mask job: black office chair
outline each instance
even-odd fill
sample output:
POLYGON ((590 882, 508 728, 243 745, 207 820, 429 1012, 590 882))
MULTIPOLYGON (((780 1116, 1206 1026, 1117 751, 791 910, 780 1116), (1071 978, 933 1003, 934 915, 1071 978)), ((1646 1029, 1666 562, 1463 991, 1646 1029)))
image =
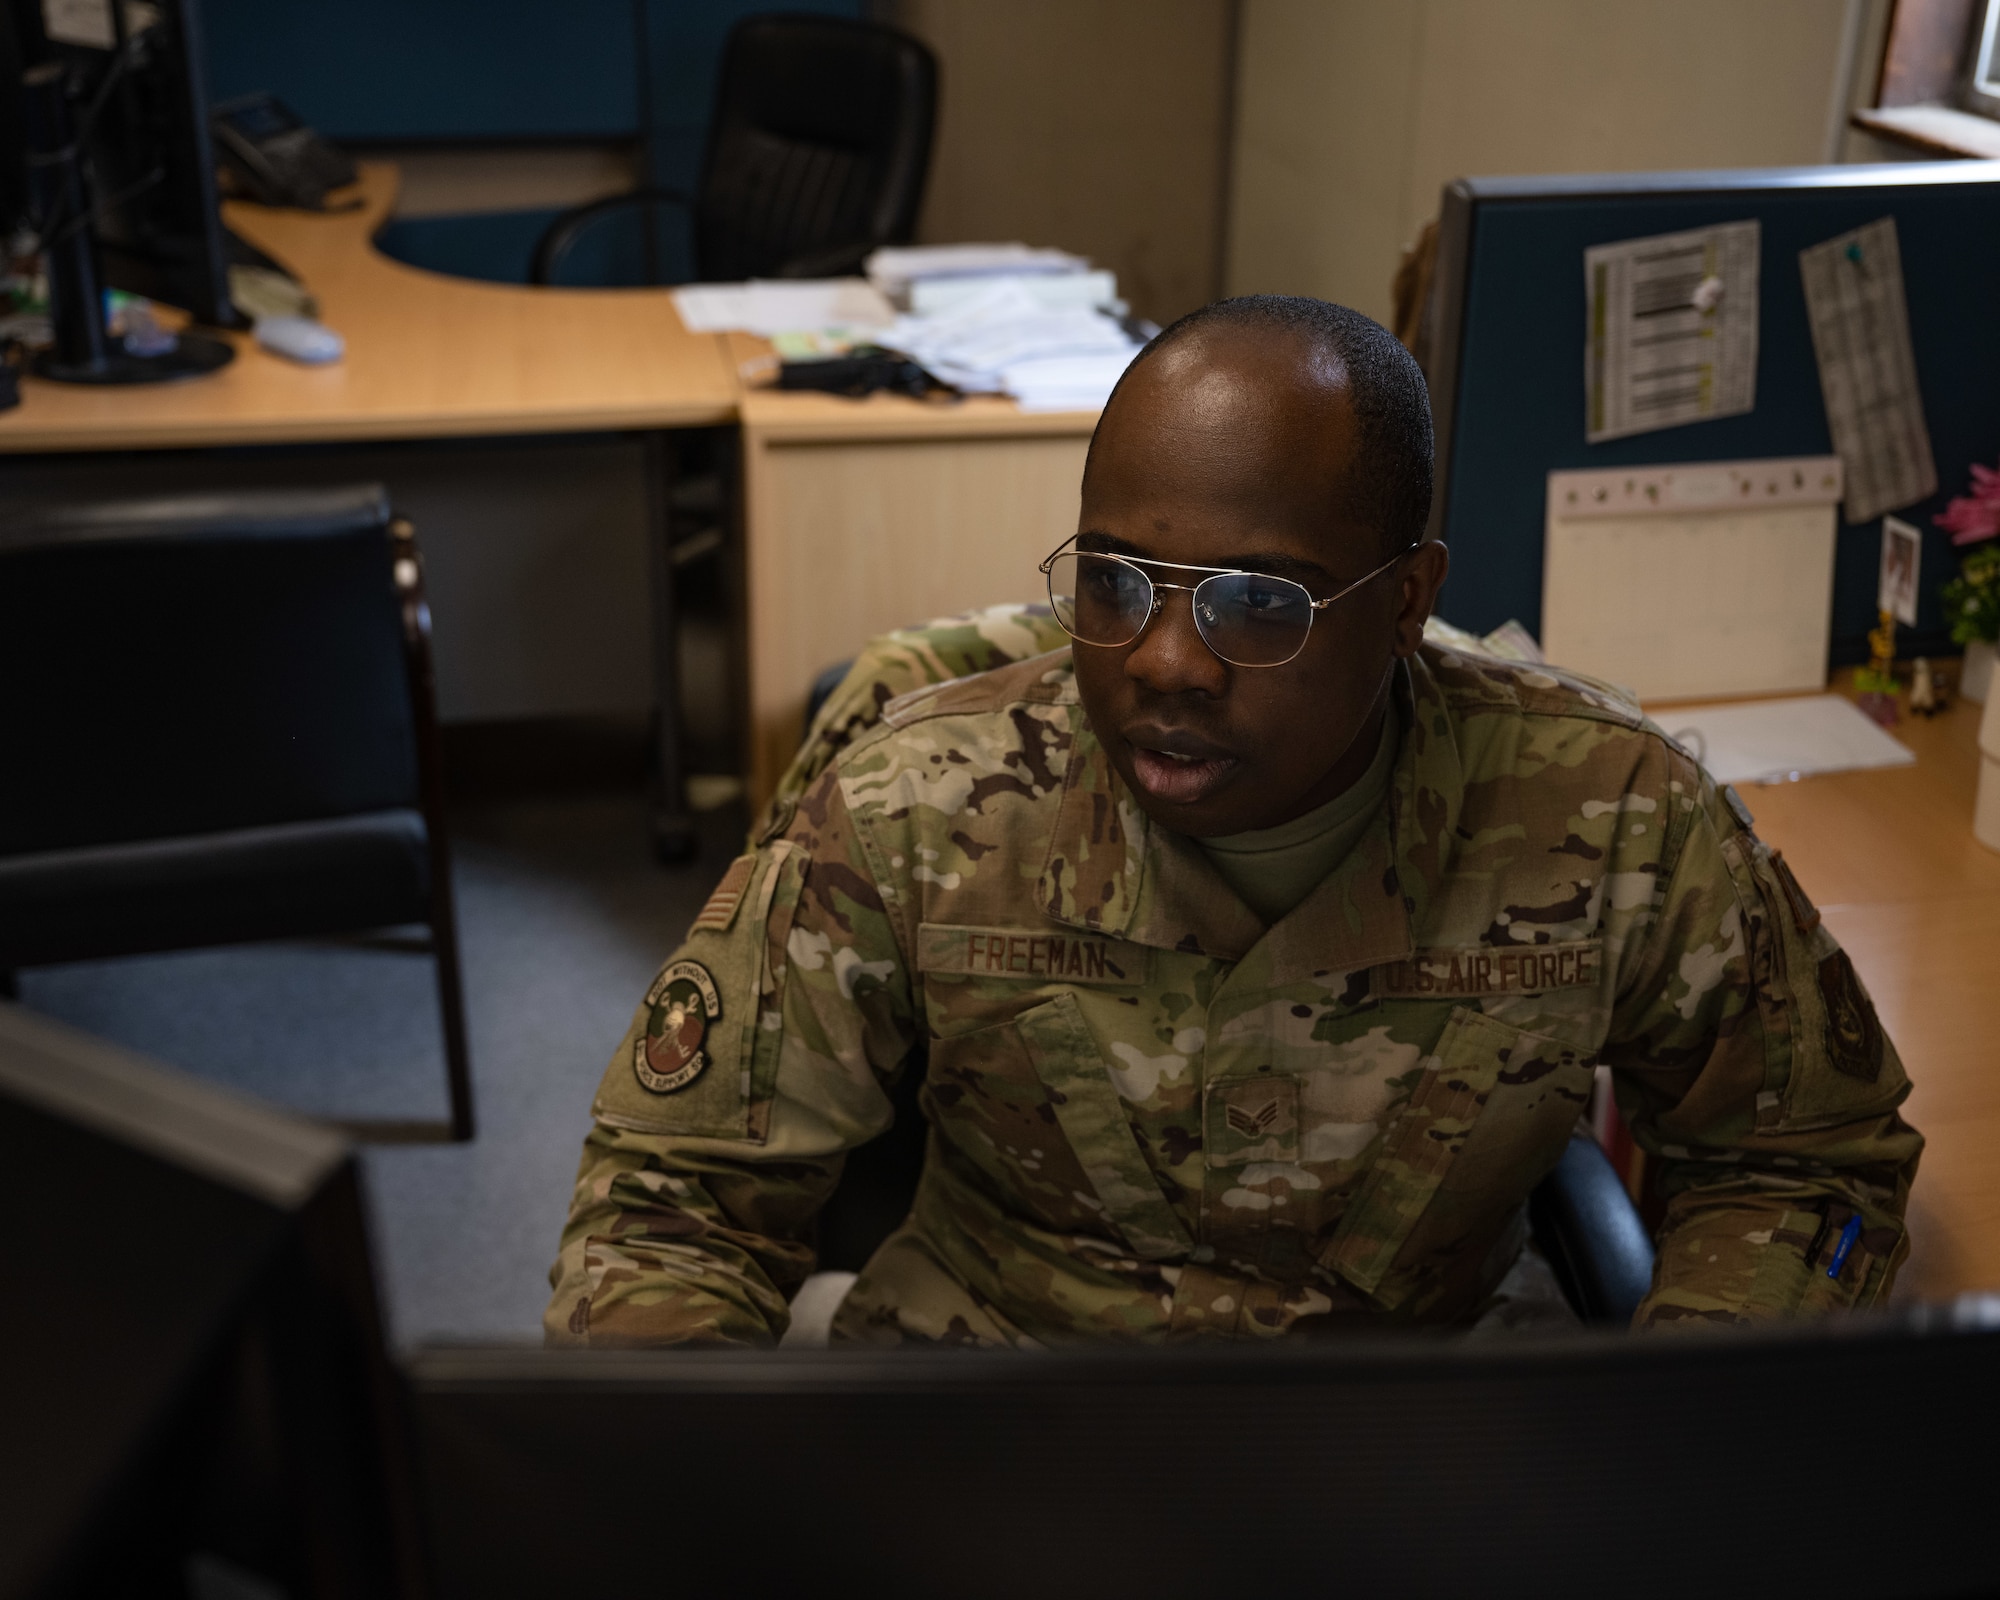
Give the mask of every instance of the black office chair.
MULTIPOLYGON (((1554 1169, 1538 1185, 1529 1199, 1529 1222, 1536 1243, 1550 1264, 1572 1309, 1587 1324, 1625 1328, 1650 1287, 1656 1258, 1651 1236, 1615 1170, 1597 1141, 1582 1134, 1572 1137, 1554 1169)), ((840 1183, 819 1216, 818 1246, 820 1269, 857 1271, 909 1213, 924 1159, 925 1125, 919 1099, 924 1067, 915 1062, 891 1094, 895 1118, 886 1132, 849 1154, 840 1183)), ((821 707, 840 687, 853 663, 844 661, 822 671, 810 686, 805 722, 809 731, 821 707)))
POLYGON ((375 1137, 473 1136, 473 1113, 421 564, 411 524, 393 515, 380 485, 336 489, 206 495, 26 508, 0 515, 0 892, 0 985, 11 990, 16 970, 43 964, 286 937, 317 937, 425 924, 441 1002, 450 1108, 448 1124, 350 1124, 375 1137))
POLYGON ((660 188, 642 189, 571 209, 552 221, 537 244, 529 270, 532 284, 555 285, 566 257, 589 231, 636 210, 649 232, 661 207, 683 207, 691 217, 695 276, 702 281, 839 276, 854 273, 870 250, 911 239, 927 176, 937 96, 937 64, 929 48, 890 26, 827 17, 774 15, 745 18, 732 30, 726 45, 697 193, 660 188))

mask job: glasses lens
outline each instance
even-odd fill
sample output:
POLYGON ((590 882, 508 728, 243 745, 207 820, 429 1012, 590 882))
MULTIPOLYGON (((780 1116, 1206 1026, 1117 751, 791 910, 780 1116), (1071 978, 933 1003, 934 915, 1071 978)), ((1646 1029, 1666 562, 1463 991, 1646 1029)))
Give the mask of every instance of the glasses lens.
POLYGON ((1074 637, 1083 642, 1105 646, 1120 646, 1137 637, 1152 613, 1152 585, 1142 571, 1114 557, 1066 551, 1054 559, 1049 570, 1049 596, 1058 621, 1074 637))
POLYGON ((1248 666, 1279 665, 1294 658, 1304 645, 1313 615, 1310 595, 1300 584, 1247 572, 1213 575, 1198 586, 1193 597, 1194 616, 1201 635, 1219 657, 1234 664, 1248 666))

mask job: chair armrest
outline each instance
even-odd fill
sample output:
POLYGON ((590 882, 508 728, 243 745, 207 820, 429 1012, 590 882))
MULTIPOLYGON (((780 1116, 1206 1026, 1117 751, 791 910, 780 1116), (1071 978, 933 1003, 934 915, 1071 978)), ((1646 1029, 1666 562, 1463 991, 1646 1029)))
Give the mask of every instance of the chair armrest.
POLYGON ((671 204, 692 208, 692 198, 684 191, 650 186, 573 207, 552 219, 536 244, 530 263, 529 282, 536 286, 549 286, 557 269, 583 229, 600 218, 624 209, 661 204, 671 204))
POLYGON ((1535 1190, 1528 1203, 1534 1239, 1548 1260, 1572 1306, 1586 1323, 1627 1326, 1651 1285, 1655 1260, 1653 1243, 1621 1180, 1594 1139, 1573 1135, 1557 1165, 1535 1190))

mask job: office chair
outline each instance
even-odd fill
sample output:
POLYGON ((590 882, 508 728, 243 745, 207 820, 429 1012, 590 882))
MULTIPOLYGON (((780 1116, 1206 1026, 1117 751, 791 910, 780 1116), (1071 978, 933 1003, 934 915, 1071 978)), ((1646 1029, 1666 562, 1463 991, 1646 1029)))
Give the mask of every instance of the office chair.
MULTIPOLYGON (((800 794, 848 742, 879 721, 883 706, 897 696, 949 677, 992 669, 1067 642, 1045 606, 1003 606, 873 640, 860 657, 821 671, 809 690, 805 741, 778 787, 778 805, 800 794)), ((1655 1258, 1651 1237, 1616 1171, 1594 1138, 1577 1134, 1527 1202, 1531 1230, 1573 1310, 1586 1324, 1627 1327, 1651 1284, 1655 1258)), ((886 1237, 907 1218, 924 1161, 925 1125, 918 1098, 924 1071, 914 1064, 891 1093, 895 1117, 888 1131, 850 1153, 836 1188, 819 1215, 818 1250, 821 1271, 858 1271, 886 1237)), ((760 834, 772 819, 769 812, 754 831, 760 834)))
POLYGON ((726 43, 700 179, 695 193, 649 187, 574 208, 553 219, 534 249, 529 281, 552 286, 577 242, 599 225, 637 210, 649 231, 660 207, 680 207, 690 214, 696 279, 704 281, 827 277, 855 273, 870 250, 911 239, 927 176, 937 96, 937 64, 927 46, 888 26, 826 17, 777 15, 746 18, 735 26, 726 43))
MULTIPOLYGON (((393 515, 380 485, 205 495, 26 508, 0 516, 0 736, 8 779, 0 788, 0 985, 26 966, 268 939, 341 935, 423 923, 435 967, 445 1046, 451 1139, 472 1137, 473 1113, 422 572, 412 525, 393 515)), ((427 1124, 351 1124, 380 1138, 438 1133, 427 1124)))

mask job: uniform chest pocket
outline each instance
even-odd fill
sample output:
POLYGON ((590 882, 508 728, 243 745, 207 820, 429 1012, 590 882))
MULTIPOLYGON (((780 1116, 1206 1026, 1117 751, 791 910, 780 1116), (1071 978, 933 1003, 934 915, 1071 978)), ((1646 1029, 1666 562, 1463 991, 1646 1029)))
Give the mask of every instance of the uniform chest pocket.
POLYGON ((1380 1156, 1357 1190, 1320 1260, 1387 1308, 1400 1304, 1482 1223, 1509 1213, 1552 1168, 1588 1098, 1592 1080, 1591 1061, 1570 1046, 1508 1026, 1474 1009, 1457 1007, 1410 1098, 1386 1131, 1380 1156))
POLYGON ((1191 1242, 1152 1176, 1096 1044, 1072 996, 1065 994, 991 1027, 932 1041, 923 1099, 925 1113, 951 1158, 1001 1204, 1054 1231, 1109 1235, 1146 1260, 1173 1257, 1188 1251, 1191 1242))

